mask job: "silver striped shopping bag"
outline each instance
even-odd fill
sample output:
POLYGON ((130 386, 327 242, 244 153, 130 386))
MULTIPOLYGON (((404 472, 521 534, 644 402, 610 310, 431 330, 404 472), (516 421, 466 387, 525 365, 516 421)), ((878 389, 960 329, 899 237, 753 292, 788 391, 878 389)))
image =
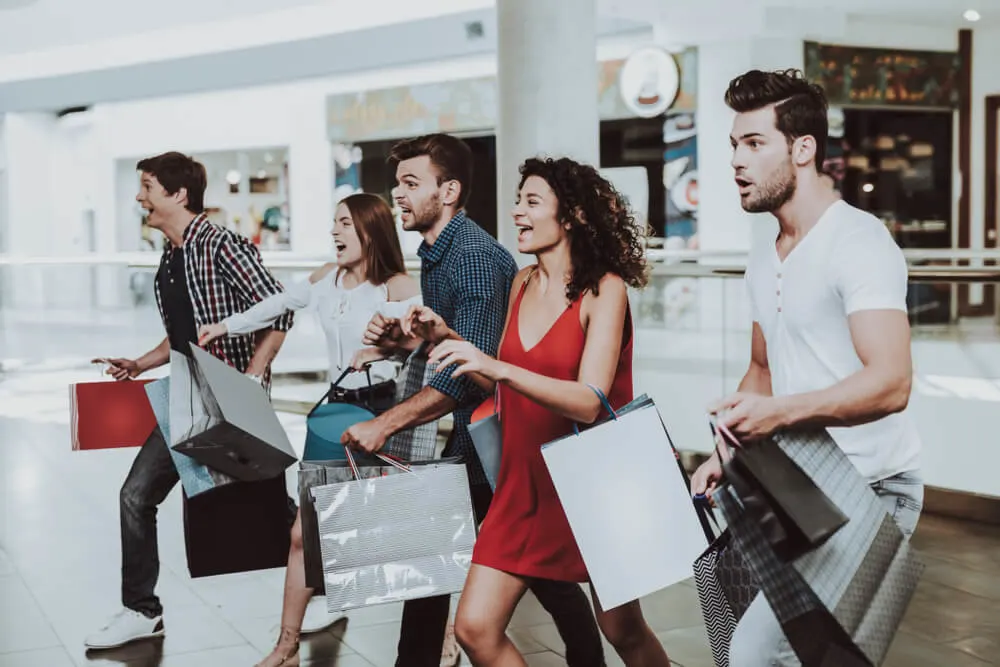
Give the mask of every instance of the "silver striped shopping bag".
POLYGON ((314 487, 310 491, 315 505, 327 603, 330 612, 340 612, 361 607, 461 592, 470 566, 477 531, 465 463, 430 462, 426 465, 410 467, 389 457, 379 456, 384 462, 397 468, 397 473, 367 478, 349 453, 347 464, 353 469, 354 480, 314 487))
POLYGON ((848 523, 819 548, 789 563, 782 562, 770 547, 759 525, 745 513, 739 499, 728 485, 720 486, 713 497, 721 508, 740 554, 750 567, 792 647, 805 667, 868 667, 882 664, 917 585, 924 567, 878 497, 825 430, 805 433, 784 433, 775 438, 781 447, 849 519, 848 523))

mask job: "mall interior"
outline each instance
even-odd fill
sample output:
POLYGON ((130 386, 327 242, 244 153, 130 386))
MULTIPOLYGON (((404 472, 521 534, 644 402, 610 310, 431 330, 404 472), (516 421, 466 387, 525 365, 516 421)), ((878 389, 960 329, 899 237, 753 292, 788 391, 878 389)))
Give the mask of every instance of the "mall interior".
MULTIPOLYGON (((914 374, 909 409, 921 436, 925 503, 913 543, 926 568, 884 665, 892 667, 1000 666, 1000 443, 994 421, 1000 401, 1000 257, 997 245, 1000 192, 1000 6, 989 0, 450 0, 346 2, 342 0, 187 0, 142 4, 120 0, 0 0, 0 667, 223 667, 255 664, 272 649, 280 623, 283 568, 195 578, 188 569, 181 489, 170 493, 159 512, 160 579, 167 637, 89 652, 83 639, 120 607, 119 490, 136 454, 133 448, 72 451, 72 387, 107 379, 92 358, 141 356, 165 335, 152 288, 164 241, 136 202, 138 159, 176 149, 199 160, 207 170, 206 212, 212 222, 250 238, 277 279, 292 284, 335 256, 330 234, 336 202, 355 191, 389 196, 396 179, 385 158, 396 141, 438 131, 459 136, 472 148, 476 167, 469 216, 516 255, 517 233, 510 216, 521 161, 532 155, 566 155, 594 165, 627 196, 638 218, 649 225, 650 286, 630 294, 635 320, 635 392, 651 395, 689 470, 714 449, 705 406, 735 390, 749 363, 751 320, 743 273, 751 246, 773 242, 778 227, 772 215, 744 213, 733 181, 730 112, 722 97, 731 78, 747 70, 797 68, 825 90, 831 108, 826 170, 845 201, 880 218, 906 256, 914 374)), ((314 315, 302 312, 273 364, 272 405, 300 456, 308 413, 329 382, 323 332, 314 315)), ((352 609, 345 620, 301 639, 301 665, 389 667, 395 663, 402 603, 352 609)), ((677 666, 714 665, 694 580, 686 580, 642 599, 646 618, 677 666)), ((517 608, 507 633, 532 667, 564 666, 566 652, 552 619, 529 593, 517 608)), ((398 228, 409 272, 418 276, 420 235, 398 228)), ((608 643, 607 664, 623 664, 608 643)))

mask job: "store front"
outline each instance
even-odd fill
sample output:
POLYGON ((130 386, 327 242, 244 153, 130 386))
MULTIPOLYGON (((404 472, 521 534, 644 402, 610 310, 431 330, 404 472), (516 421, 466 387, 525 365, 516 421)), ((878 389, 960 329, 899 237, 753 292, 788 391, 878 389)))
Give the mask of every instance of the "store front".
MULTIPOLYGON (((474 180, 468 208, 470 216, 492 235, 497 236, 498 214, 495 128, 497 87, 495 77, 477 78, 330 96, 327 101, 328 132, 333 145, 335 201, 361 189, 388 197, 396 179, 385 161, 392 145, 401 139, 433 132, 448 132, 466 140, 474 154, 474 180)), ((621 73, 626 60, 599 62, 600 167, 631 200, 638 213, 653 229, 657 246, 669 235, 683 248, 697 244, 697 139, 694 119, 697 76, 697 51, 692 49, 670 56, 675 68, 673 90, 657 92, 646 99, 660 104, 651 118, 638 115, 636 105, 621 93, 621 73)), ((404 249, 413 253, 420 239, 403 234, 404 249)))
MULTIPOLYGON (((831 131, 825 168, 846 201, 881 218, 902 249, 949 249, 955 247, 959 234, 954 179, 955 130, 961 93, 958 81, 961 60, 956 52, 890 50, 805 43, 806 76, 824 88, 831 106, 831 131)), ((948 323, 951 317, 953 291, 948 285, 911 284, 909 297, 911 318, 920 323, 948 323)))

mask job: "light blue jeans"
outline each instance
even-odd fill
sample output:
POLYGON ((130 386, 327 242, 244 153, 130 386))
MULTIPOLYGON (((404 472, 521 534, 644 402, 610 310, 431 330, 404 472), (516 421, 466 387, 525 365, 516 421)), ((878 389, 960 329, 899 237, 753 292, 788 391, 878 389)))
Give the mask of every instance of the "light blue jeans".
MULTIPOLYGON (((760 593, 747 610, 735 629, 730 648, 730 667, 800 667, 800 662, 786 639, 778 622, 765 597, 760 593)), ((924 487, 922 479, 917 472, 906 472, 872 484, 872 488, 885 504, 887 510, 907 538, 912 535, 917 525, 923 503, 924 487)))

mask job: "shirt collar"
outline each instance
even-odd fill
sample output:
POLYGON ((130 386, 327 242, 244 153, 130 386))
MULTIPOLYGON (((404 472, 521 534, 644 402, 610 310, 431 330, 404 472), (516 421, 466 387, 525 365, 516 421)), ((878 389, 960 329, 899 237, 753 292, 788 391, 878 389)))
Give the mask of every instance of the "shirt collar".
POLYGON ((469 220, 464 210, 455 214, 432 245, 427 244, 426 241, 422 242, 418 250, 418 255, 425 264, 432 265, 439 263, 444 257, 452 242, 469 220))
MULTIPOLYGON (((196 215, 190 224, 186 227, 182 236, 182 244, 187 245, 189 241, 196 238, 200 231, 208 225, 207 215, 204 212, 196 215)), ((168 239, 165 244, 165 249, 168 250, 174 249, 172 244, 168 239)))

